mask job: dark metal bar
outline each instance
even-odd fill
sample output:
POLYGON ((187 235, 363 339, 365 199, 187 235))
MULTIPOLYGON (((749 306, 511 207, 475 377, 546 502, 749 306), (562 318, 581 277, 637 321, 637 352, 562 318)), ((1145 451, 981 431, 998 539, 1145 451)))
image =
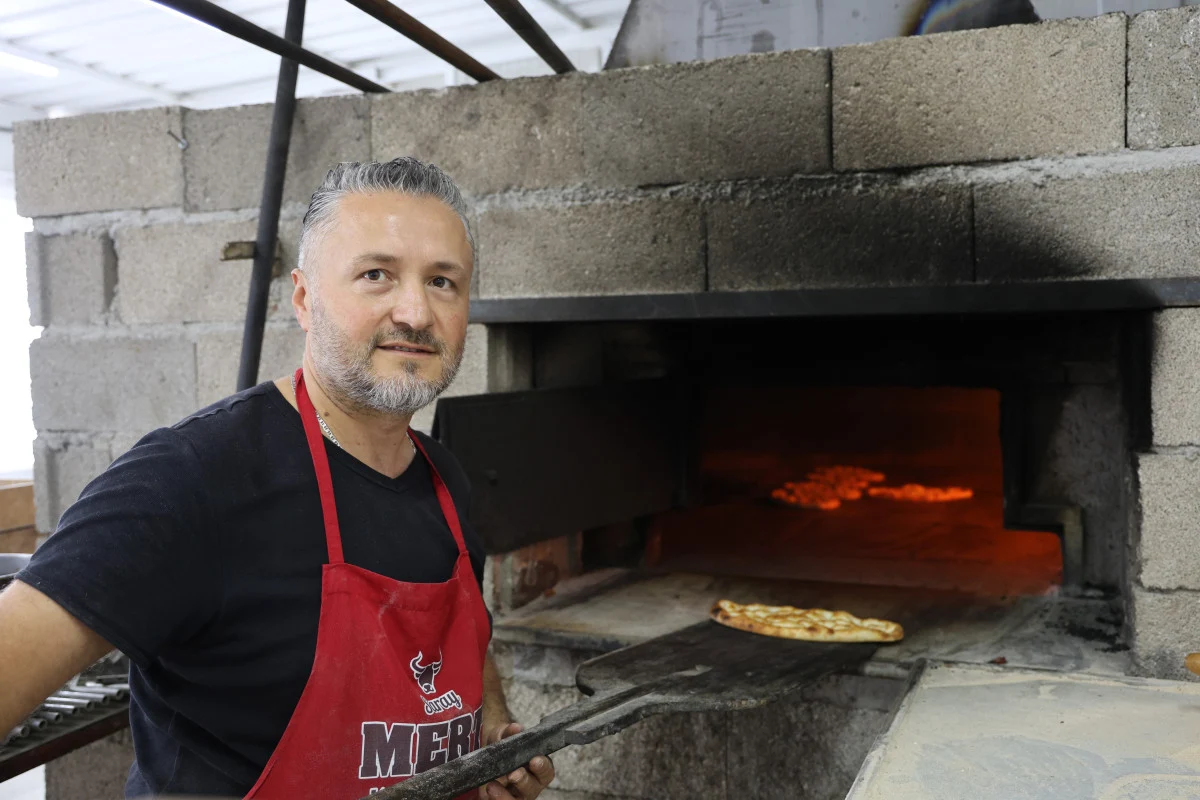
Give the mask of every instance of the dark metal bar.
MULTIPOLYGON (((281 59, 258 221, 255 252, 250 283, 237 385, 238 392, 257 384, 272 272, 290 141, 296 103, 295 93, 299 66, 296 61, 286 57, 281 59)), ((285 31, 286 40, 298 47, 302 40, 306 0, 289 0, 285 31)))
POLYGON ((385 0, 346 0, 351 4, 380 21, 479 82, 500 79, 499 75, 438 35, 415 18, 385 0))
POLYGON ((779 318, 794 317, 845 317, 938 314, 1045 313, 1084 311, 1143 310, 1200 306, 1200 278, 1171 278, 1167 279, 1123 279, 951 285, 931 287, 887 287, 742 292, 707 292, 697 293, 476 300, 471 303, 471 322, 492 324, 545 322, 779 318))
POLYGON ((519 0, 484 0, 558 75, 575 71, 575 67, 544 30, 526 10, 519 0))
POLYGON ((257 26, 208 0, 154 0, 154 2, 177 11, 229 34, 283 57, 297 62, 320 73, 366 92, 388 93, 390 89, 365 78, 340 65, 304 49, 298 45, 257 26))

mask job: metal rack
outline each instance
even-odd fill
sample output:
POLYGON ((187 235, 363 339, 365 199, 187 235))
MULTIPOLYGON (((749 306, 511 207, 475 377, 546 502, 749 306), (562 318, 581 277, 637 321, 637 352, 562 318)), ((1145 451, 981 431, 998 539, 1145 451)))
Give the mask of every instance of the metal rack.
MULTIPOLYGON (((306 0, 289 0, 284 36, 280 37, 207 0, 153 0, 157 3, 280 56, 281 60, 266 163, 237 384, 238 392, 257 383, 288 154, 295 111, 298 68, 301 64, 363 92, 386 93, 391 90, 302 47, 306 0)), ((479 82, 498 80, 500 76, 387 0, 346 0, 351 4, 479 82)), ((518 0, 484 0, 556 73, 574 72, 574 66, 518 0)))

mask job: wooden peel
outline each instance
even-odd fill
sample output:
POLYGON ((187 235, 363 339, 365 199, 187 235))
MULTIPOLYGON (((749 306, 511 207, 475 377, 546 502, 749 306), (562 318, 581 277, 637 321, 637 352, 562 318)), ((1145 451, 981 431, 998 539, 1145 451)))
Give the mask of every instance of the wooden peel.
POLYGON ((1185 663, 1188 670, 1194 674, 1200 675, 1200 653, 1192 653, 1186 656, 1185 663))

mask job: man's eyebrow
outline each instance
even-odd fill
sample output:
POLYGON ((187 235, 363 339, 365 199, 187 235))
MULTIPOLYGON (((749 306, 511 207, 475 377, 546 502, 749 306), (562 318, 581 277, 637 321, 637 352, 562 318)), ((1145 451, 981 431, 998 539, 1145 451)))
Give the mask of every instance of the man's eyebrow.
POLYGON ((433 266, 442 271, 460 274, 465 273, 467 269, 457 262, 445 261, 436 261, 433 266))
POLYGON ((372 263, 393 264, 400 260, 395 256, 390 254, 379 252, 371 252, 356 256, 353 260, 354 264, 372 263))

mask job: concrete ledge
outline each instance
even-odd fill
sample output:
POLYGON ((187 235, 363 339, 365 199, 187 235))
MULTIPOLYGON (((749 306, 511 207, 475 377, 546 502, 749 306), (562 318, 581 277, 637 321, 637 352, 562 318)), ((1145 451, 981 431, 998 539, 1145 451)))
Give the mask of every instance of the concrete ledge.
POLYGON ((540 188, 578 183, 582 172, 582 147, 579 128, 582 75, 559 77, 507 80, 443 90, 374 95, 371 99, 371 153, 374 160, 384 161, 403 155, 411 155, 440 165, 466 192, 484 194, 512 188, 540 188))
MULTIPOLYGON (((190 211, 254 208, 260 205, 273 103, 208 110, 184 110, 183 125, 188 147, 184 154, 185 208, 190 211)), ((366 161, 370 159, 369 124, 369 99, 363 96, 305 99, 298 101, 289 150, 283 197, 284 202, 307 203, 331 166, 342 161, 366 161)))
POLYGON ((34 422, 37 430, 120 431, 142 431, 173 424, 195 410, 195 346, 182 335, 150 336, 123 334, 100 336, 45 335, 31 344, 30 352, 34 422))
POLYGON ((979 185, 975 191, 977 274, 979 281, 1087 278, 1155 278, 1195 276, 1198 272, 1195 255, 1200 247, 1200 227, 1196 223, 1195 187, 1200 179, 1200 165, 1181 161, 1176 165, 1136 171, 1097 172, 1076 177, 1055 178, 1032 175, 1009 181, 979 185))
POLYGON ((483 298, 560 296, 575 294, 635 294, 702 291, 704 287, 703 230, 699 206, 695 201, 666 199, 637 199, 633 200, 543 207, 494 207, 479 214, 478 231, 480 257, 479 297, 483 298))
POLYGON ((1200 144, 1200 8, 1182 8, 1141 13, 1130 21, 1128 33, 1128 138, 1130 147, 1144 149, 1200 144))
POLYGON ((15 175, 18 213, 26 217, 122 209, 145 209, 182 205, 184 194, 181 108, 175 106, 135 111, 88 115, 17 123, 14 129, 15 175))
POLYGON ((972 280, 970 194, 968 187, 951 185, 904 188, 884 182, 848 186, 833 182, 798 182, 775 193, 761 195, 748 190, 711 204, 708 210, 708 287, 714 291, 728 291, 920 284, 943 284, 972 280))
POLYGON ((1132 646, 1135 665, 1141 674, 1162 678, 1196 680, 1185 668, 1185 655, 1197 651, 1196 642, 1200 641, 1200 592, 1187 591, 1161 592, 1150 591, 1135 586, 1127 599, 1128 623, 1132 633, 1132 646))
POLYGON ((1151 453, 1138 455, 1138 468, 1142 515, 1139 559, 1134 571, 1141 585, 1149 589, 1200 589, 1200 549, 1196 546, 1200 538, 1200 496, 1195 489, 1200 483, 1200 453, 1151 453))
POLYGON ((130 731, 122 731, 71 753, 48 764, 46 768, 46 800, 96 800, 123 797, 126 778, 134 759, 132 739, 130 731))
POLYGON ((1126 18, 1116 13, 1092 19, 1048 22, 1035 26, 1012 26, 986 30, 892 39, 832 51, 834 165, 837 170, 857 170, 1014 159, 1121 149, 1125 143, 1126 18))
POLYGON ((116 258, 111 239, 105 234, 92 235, 82 234, 44 237, 32 232, 25 236, 27 277, 31 325, 38 326, 68 323, 96 324, 102 322, 109 310, 117 278, 116 258))
POLYGON ((752 177, 769 177, 829 171, 831 160, 829 136, 829 53, 820 49, 737 57, 707 62, 617 70, 586 77, 583 92, 585 182, 601 186, 637 186, 752 177))

